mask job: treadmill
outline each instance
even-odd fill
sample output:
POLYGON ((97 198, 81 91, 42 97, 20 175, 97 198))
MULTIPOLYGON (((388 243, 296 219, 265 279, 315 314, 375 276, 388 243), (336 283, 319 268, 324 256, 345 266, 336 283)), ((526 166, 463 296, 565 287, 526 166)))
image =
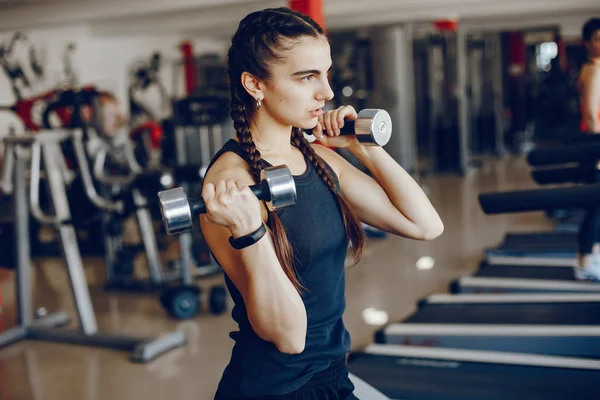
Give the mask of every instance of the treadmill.
POLYGON ((460 324, 493 324, 530 325, 600 325, 600 294, 582 293, 584 294, 502 294, 498 295, 490 294, 467 294, 449 295, 445 294, 433 295, 420 302, 418 310, 404 322, 409 323, 460 324))
POLYGON ((573 282, 578 281, 575 276, 575 270, 573 267, 555 266, 544 266, 514 265, 490 264, 481 261, 479 270, 473 276, 480 277, 505 278, 528 279, 569 281, 573 282))
POLYGON ((597 399, 600 391, 600 361, 576 358, 471 350, 446 349, 411 346, 372 344, 362 351, 351 353, 348 362, 348 370, 392 399, 413 400, 494 400, 523 399, 532 400, 597 399))
MULTIPOLYGON (((547 279, 524 279, 504 277, 464 276, 452 282, 450 286, 451 293, 458 294, 464 293, 487 294, 530 293, 593 293, 600 294, 600 284, 589 282, 547 279)), ((517 271, 518 266, 515 266, 513 271, 517 271)), ((527 269, 521 272, 526 273, 527 269)))
POLYGON ((420 303, 419 309, 402 323, 390 324, 376 333, 375 342, 382 344, 391 344, 513 352, 600 359, 600 294, 509 294, 507 295, 436 295, 430 296, 420 303))
POLYGON ((507 236, 502 244, 495 248, 486 249, 485 254, 485 259, 489 265, 514 265, 537 266, 548 267, 552 266, 559 267, 573 267, 577 265, 578 242, 577 235, 556 232, 550 233, 529 234, 533 236, 529 237, 522 234, 512 234, 507 236))
MULTIPOLYGON (((528 160, 533 167, 554 165, 554 168, 531 171, 533 178, 539 184, 574 183, 591 184, 565 188, 543 189, 483 194, 479 196, 481 207, 486 214, 509 213, 517 213, 535 211, 550 211, 560 209, 585 209, 599 206, 597 197, 593 197, 596 189, 598 180, 595 164, 600 158, 600 144, 587 144, 554 149, 535 150, 529 153, 528 160), (573 162, 581 164, 576 167, 560 165, 573 162)), ((577 266, 578 241, 577 232, 556 231, 558 232, 523 234, 509 234, 498 248, 486 249, 485 260, 488 264, 507 265, 541 266, 545 267, 554 266, 573 267, 577 266)), ((576 219, 576 225, 581 224, 583 218, 580 214, 576 219)))
POLYGON ((596 359, 600 360, 600 326, 528 325, 458 324, 410 323, 395 323, 387 326, 376 333, 375 343, 418 346, 440 348, 450 348, 536 354, 596 359))

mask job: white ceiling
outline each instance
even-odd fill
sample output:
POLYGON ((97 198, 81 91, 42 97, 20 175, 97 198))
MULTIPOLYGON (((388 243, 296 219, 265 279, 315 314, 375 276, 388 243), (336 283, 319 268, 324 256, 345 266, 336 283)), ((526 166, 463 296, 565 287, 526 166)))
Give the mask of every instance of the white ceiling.
MULTIPOLYGON (((288 5, 288 0, 39 0, 0 0, 0 30, 28 29, 81 23, 89 24, 98 35, 135 34, 171 34, 225 36, 231 34, 240 19, 249 12, 267 7, 288 5)), ((414 21, 420 22, 449 17, 458 18, 463 25, 493 29, 505 26, 522 27, 559 23, 570 18, 577 24, 582 20, 595 15, 600 16, 600 0, 369 0, 323 0, 327 29, 332 30, 414 21)))

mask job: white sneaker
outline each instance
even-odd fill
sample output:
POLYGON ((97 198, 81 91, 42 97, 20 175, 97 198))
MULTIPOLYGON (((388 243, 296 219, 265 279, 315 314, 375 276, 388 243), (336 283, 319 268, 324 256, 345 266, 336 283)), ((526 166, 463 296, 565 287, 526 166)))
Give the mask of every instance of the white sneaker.
POLYGON ((591 254, 583 258, 583 266, 575 268, 575 276, 577 280, 600 282, 600 254, 591 254))

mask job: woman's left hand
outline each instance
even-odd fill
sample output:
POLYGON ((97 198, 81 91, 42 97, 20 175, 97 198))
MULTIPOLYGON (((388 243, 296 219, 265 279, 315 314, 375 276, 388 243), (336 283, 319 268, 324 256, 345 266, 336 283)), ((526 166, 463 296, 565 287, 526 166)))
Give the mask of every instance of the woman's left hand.
POLYGON ((356 110, 351 106, 342 106, 334 110, 328 111, 319 116, 317 125, 313 130, 313 134, 320 143, 326 146, 339 148, 360 145, 360 144, 354 135, 344 135, 340 136, 340 130, 344 125, 345 120, 356 120, 358 116, 356 110))

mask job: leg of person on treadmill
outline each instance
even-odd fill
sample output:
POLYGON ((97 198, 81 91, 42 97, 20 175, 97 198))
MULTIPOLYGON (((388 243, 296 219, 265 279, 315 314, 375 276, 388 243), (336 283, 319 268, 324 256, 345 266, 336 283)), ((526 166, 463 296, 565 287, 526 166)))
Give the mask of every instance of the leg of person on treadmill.
POLYGON ((588 210, 585 218, 582 224, 579 234, 579 268, 576 269, 576 279, 600 281, 600 209, 594 208, 588 210))

